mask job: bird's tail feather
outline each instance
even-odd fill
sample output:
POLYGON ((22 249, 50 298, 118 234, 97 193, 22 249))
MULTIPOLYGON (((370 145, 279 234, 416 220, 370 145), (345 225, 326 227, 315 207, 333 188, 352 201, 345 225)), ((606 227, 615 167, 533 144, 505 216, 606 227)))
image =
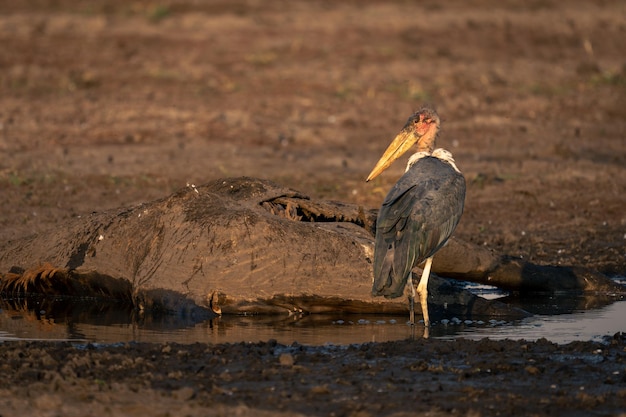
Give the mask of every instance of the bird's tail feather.
POLYGON ((393 256, 387 256, 383 262, 380 269, 376 268, 377 273, 375 275, 372 290, 372 295, 377 296, 383 296, 387 298, 396 298, 403 295, 406 284, 408 280, 408 274, 405 276, 399 276, 393 267, 393 256))

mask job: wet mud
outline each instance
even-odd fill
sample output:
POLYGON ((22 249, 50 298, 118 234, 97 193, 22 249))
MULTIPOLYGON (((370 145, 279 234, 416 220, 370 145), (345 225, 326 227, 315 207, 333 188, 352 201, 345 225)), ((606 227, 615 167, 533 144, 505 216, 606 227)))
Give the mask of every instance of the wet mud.
POLYGON ((298 344, 282 345, 273 340, 257 343, 218 344, 144 344, 132 343, 110 346, 15 342, 0 344, 1 371, 0 400, 4 415, 82 415, 86 412, 99 415, 243 415, 352 415, 356 416, 457 415, 621 415, 626 398, 626 341, 623 334, 617 334, 604 343, 582 342, 559 345, 543 340, 534 342, 461 340, 435 343, 424 339, 343 346, 312 347, 298 344))

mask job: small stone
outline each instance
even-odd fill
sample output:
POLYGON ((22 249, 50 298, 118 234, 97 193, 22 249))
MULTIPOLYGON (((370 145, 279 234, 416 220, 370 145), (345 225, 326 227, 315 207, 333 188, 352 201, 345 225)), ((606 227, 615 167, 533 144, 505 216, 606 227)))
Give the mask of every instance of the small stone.
POLYGON ((319 385, 312 387, 310 391, 311 394, 328 394, 331 392, 330 391, 327 385, 319 385))
POLYGON ((186 401, 191 399, 195 396, 195 392, 193 388, 189 387, 183 387, 179 389, 172 392, 172 396, 177 400, 182 401, 186 401))
POLYGON ((290 353, 281 353, 279 357, 279 362, 281 366, 293 366, 295 361, 294 356, 290 353))
POLYGON ((525 367, 526 372, 527 372, 531 375, 537 375, 541 373, 541 371, 538 367, 531 365, 525 367))

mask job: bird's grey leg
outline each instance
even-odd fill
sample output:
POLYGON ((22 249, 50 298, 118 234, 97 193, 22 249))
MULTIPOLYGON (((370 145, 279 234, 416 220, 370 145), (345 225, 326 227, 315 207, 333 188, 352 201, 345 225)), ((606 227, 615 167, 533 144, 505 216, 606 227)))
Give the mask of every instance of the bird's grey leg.
POLYGON ((413 284, 413 272, 410 272, 409 277, 408 285, 410 286, 410 290, 411 290, 409 297, 410 317, 409 323, 412 325, 416 324, 415 323, 415 318, 414 303, 416 292, 415 288, 413 284))
POLYGON ((417 292, 420 296, 420 300, 424 321, 425 326, 429 327, 430 323, 428 309, 427 301, 428 291, 427 292, 428 281, 431 269, 433 257, 429 257, 426 261, 424 267, 422 275, 419 283, 417 287, 417 292))

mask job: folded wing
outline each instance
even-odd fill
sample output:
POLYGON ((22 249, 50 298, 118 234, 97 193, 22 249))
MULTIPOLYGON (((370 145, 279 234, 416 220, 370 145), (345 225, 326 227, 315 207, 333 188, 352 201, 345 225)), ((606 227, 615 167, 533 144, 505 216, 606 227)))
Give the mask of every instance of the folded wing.
POLYGON ((377 222, 374 261, 374 282, 372 291, 373 295, 381 295, 392 298, 402 295, 412 269, 434 254, 444 245, 455 229, 463 212, 465 193, 465 179, 451 164, 432 155, 418 159, 397 182, 386 197, 379 212, 377 222))

